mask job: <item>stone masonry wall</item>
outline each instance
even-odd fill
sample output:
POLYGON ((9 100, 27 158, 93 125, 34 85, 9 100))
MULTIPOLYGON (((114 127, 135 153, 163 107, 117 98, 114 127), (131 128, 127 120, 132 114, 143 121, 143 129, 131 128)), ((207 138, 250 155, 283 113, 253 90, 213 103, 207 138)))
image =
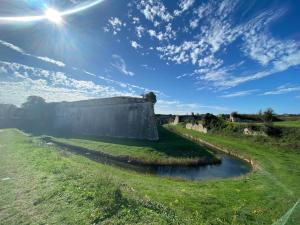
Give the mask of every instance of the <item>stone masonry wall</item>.
POLYGON ((207 133, 208 131, 206 127, 205 128, 202 124, 198 124, 188 123, 186 125, 186 129, 189 129, 204 133, 207 133))
POLYGON ((158 140, 158 133, 154 113, 154 109, 152 103, 140 98, 124 97, 116 97, 114 98, 99 99, 73 102, 68 102, 56 103, 55 112, 54 128, 62 131, 71 132, 77 134, 104 136, 112 137, 133 138, 139 139, 158 140))

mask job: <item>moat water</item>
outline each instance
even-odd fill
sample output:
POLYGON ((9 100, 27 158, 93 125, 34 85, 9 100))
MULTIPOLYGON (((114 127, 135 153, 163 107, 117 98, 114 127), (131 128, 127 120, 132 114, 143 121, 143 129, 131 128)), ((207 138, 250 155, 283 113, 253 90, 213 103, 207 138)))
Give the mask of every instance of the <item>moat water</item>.
MULTIPOLYGON (((252 170, 252 166, 250 164, 243 160, 231 155, 223 153, 216 153, 219 158, 221 158, 221 163, 213 165, 186 166, 154 166, 136 165, 129 162, 120 161, 116 160, 106 157, 100 153, 83 148, 74 146, 63 146, 62 150, 66 150, 77 154, 82 155, 92 160, 105 164, 139 172, 140 173, 149 174, 168 178, 185 179, 191 180, 214 179, 223 178, 236 177, 247 174, 252 170)), ((62 145, 57 143, 55 144, 62 145)))
POLYGON ((223 178, 236 177, 249 173, 252 169, 250 164, 236 157, 227 154, 218 155, 223 159, 221 163, 216 165, 196 166, 191 167, 173 166, 159 166, 153 171, 156 175, 161 176, 167 177, 180 178, 192 180, 211 179, 223 178))

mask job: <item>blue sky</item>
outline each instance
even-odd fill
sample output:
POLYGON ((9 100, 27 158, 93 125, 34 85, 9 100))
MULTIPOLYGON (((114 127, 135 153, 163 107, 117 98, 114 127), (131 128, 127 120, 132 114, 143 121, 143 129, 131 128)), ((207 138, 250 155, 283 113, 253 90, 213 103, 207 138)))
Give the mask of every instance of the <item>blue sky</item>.
POLYGON ((156 113, 228 113, 234 111, 254 113, 271 106, 278 113, 300 113, 300 22, 299 18, 300 4, 299 0, 281 1, 244 1, 240 0, 210 1, 183 0, 173 1, 142 1, 104 0, 90 8, 70 15, 63 16, 61 24, 56 24, 46 19, 37 21, 26 22, 1 20, 4 17, 28 16, 43 15, 48 7, 60 12, 84 6, 94 1, 66 0, 62 1, 24 0, 3 0, 0 4, 0 102, 20 105, 30 95, 40 95, 48 101, 67 101, 124 95, 129 96, 138 96, 145 92, 152 91, 156 92, 159 100, 155 107, 156 113))

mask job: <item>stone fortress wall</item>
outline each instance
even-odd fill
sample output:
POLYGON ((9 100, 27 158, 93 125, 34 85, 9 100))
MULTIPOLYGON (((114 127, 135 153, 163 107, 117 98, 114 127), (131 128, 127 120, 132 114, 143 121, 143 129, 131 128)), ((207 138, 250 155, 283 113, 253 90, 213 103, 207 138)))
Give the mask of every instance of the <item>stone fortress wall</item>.
POLYGON ((208 131, 208 129, 201 124, 187 123, 186 125, 186 129, 194 130, 202 133, 207 133, 208 131))
POLYGON ((159 138, 155 119, 153 103, 141 98, 125 97, 115 97, 111 98, 97 99, 72 102, 65 102, 55 103, 55 111, 54 128, 62 131, 71 132, 75 134, 102 136, 126 138, 144 139, 151 140, 158 140, 159 138))

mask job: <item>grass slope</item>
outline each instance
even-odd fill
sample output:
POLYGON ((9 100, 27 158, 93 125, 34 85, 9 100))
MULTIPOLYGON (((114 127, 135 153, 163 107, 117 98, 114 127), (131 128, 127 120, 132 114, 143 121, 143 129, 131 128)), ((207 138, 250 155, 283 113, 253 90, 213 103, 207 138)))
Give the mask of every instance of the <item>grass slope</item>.
MULTIPOLYGON (((131 171, 123 170, 91 161, 83 157, 60 151, 52 147, 42 145, 37 139, 26 136, 16 130, 3 130, 0 134, 0 224, 142 224, 270 224, 276 221, 296 202, 300 194, 300 156, 296 152, 258 146, 250 139, 241 140, 234 137, 225 137, 214 135, 206 135, 186 130, 180 127, 175 127, 179 133, 189 132, 194 135, 216 144, 231 148, 257 160, 263 169, 242 178, 204 181, 191 181, 175 180, 141 174, 131 171)), ((297 224, 300 215, 294 212, 287 224, 297 224)))
POLYGON ((155 164, 187 164, 195 162, 196 159, 206 158, 214 160, 215 156, 208 150, 178 135, 173 133, 162 127, 159 127, 159 132, 160 140, 155 142, 151 141, 127 139, 107 138, 97 138, 85 137, 85 139, 81 138, 63 138, 57 137, 53 140, 64 143, 81 147, 115 156, 127 156, 132 157, 143 162, 147 162, 155 164))

